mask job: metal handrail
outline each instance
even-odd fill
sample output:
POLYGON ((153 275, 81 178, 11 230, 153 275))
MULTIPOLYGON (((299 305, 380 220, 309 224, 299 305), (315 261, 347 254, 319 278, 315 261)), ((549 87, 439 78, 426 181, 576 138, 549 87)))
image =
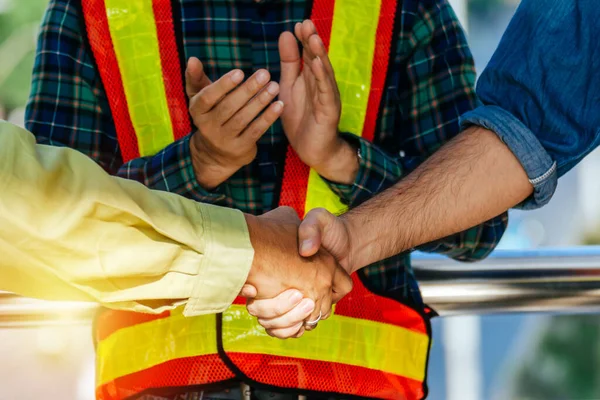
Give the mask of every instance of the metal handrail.
MULTIPOLYGON (((485 261, 477 263, 459 263, 440 256, 416 254, 413 260, 415 273, 419 281, 425 302, 441 315, 537 312, 567 313, 600 312, 600 247, 591 247, 530 251, 497 251, 485 261)), ((53 302, 28 299, 0 291, 0 328, 6 328, 89 323, 98 309, 95 303, 53 302)))
POLYGON ((591 246, 565 249, 555 249, 528 251, 497 251, 486 260, 476 263, 459 263, 435 255, 415 258, 415 273, 420 284, 424 300, 442 316, 461 314, 476 314, 530 312, 575 313, 600 312, 600 247, 591 246))

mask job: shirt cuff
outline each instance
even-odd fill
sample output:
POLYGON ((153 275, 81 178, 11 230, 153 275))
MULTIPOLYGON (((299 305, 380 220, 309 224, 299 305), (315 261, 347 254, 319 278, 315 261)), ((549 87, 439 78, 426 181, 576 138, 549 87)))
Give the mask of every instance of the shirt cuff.
POLYGON ((530 182, 534 188, 534 194, 516 207, 524 209, 533 209, 541 207, 549 202, 555 192, 558 180, 557 165, 552 159, 533 132, 518 119, 501 107, 489 105, 491 106, 482 106, 461 116, 461 128, 464 129, 473 125, 477 125, 492 131, 503 141, 518 159, 528 176, 530 182))
POLYGON ((341 133, 342 137, 356 147, 358 151, 359 168, 354 183, 350 185, 336 183, 323 178, 335 194, 346 204, 352 207, 356 206, 367 200, 377 193, 381 192, 398 180, 402 175, 402 169, 398 162, 373 144, 365 139, 349 133, 341 133))
POLYGON ((230 306, 238 295, 247 278, 253 261, 254 253, 251 243, 248 228, 242 212, 231 209, 209 205, 203 205, 201 209, 204 232, 205 248, 197 281, 193 287, 192 294, 183 312, 184 316, 191 316, 223 312, 226 308, 230 306))
POLYGON ((144 184, 152 189, 173 192, 202 203, 217 204, 226 198, 220 187, 214 189, 209 191, 204 188, 198 183, 193 166, 190 148, 190 141, 193 133, 173 143, 149 159, 137 159, 130 162, 124 169, 124 177, 136 180, 136 176, 131 176, 131 171, 145 170, 144 184), (138 163, 144 163, 143 167, 138 163))
POLYGON ((193 133, 185 137, 179 142, 182 147, 181 151, 183 155, 182 172, 184 177, 188 177, 189 184, 187 186, 192 199, 205 203, 217 203, 225 199, 225 194, 221 192, 223 187, 219 186, 209 191, 203 187, 198 183, 192 161, 192 158, 190 148, 190 143, 193 133))

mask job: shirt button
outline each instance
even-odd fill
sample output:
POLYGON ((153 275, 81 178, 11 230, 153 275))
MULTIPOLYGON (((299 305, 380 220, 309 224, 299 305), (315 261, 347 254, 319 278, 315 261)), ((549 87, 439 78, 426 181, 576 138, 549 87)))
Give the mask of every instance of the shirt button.
POLYGON ((402 158, 404 158, 406 154, 405 153, 402 149, 400 152, 399 150, 399 156, 402 158))

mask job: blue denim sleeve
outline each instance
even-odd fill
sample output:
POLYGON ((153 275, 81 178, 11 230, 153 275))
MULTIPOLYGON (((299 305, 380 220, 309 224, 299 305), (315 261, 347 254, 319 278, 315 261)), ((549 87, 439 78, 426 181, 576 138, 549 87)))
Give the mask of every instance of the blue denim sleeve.
POLYGON ((599 144, 600 128, 600 11, 597 0, 523 0, 512 20, 489 64, 481 76, 477 86, 477 93, 483 105, 461 117, 461 124, 463 128, 473 125, 481 126, 495 132, 518 158, 534 187, 534 194, 519 207, 527 209, 541 207, 550 200, 555 190, 558 178, 570 170, 599 144))

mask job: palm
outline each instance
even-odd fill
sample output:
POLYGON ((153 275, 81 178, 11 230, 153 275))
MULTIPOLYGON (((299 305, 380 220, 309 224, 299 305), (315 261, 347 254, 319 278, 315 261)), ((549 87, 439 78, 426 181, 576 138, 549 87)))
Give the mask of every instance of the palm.
POLYGON ((323 143, 314 143, 314 137, 311 143, 305 139, 307 135, 328 125, 327 120, 317 106, 318 96, 315 79, 309 68, 304 68, 301 74, 289 90, 283 90, 280 94, 280 98, 286 105, 287 112, 282 119, 283 124, 285 131, 293 145, 301 152, 302 144, 310 144, 312 148, 323 143))
MULTIPOLYGON (((285 104, 284 112, 281 118, 286 135, 292 146, 305 163, 312 166, 317 165, 327 159, 332 153, 338 139, 337 130, 340 114, 340 99, 336 96, 337 88, 330 89, 329 96, 324 96, 315 73, 315 59, 311 58, 305 49, 303 56, 303 67, 301 67, 300 57, 294 36, 283 34, 280 43, 280 50, 282 62, 282 73, 281 88, 279 97, 285 104)), ((335 81, 332 76, 333 86, 335 81)))

